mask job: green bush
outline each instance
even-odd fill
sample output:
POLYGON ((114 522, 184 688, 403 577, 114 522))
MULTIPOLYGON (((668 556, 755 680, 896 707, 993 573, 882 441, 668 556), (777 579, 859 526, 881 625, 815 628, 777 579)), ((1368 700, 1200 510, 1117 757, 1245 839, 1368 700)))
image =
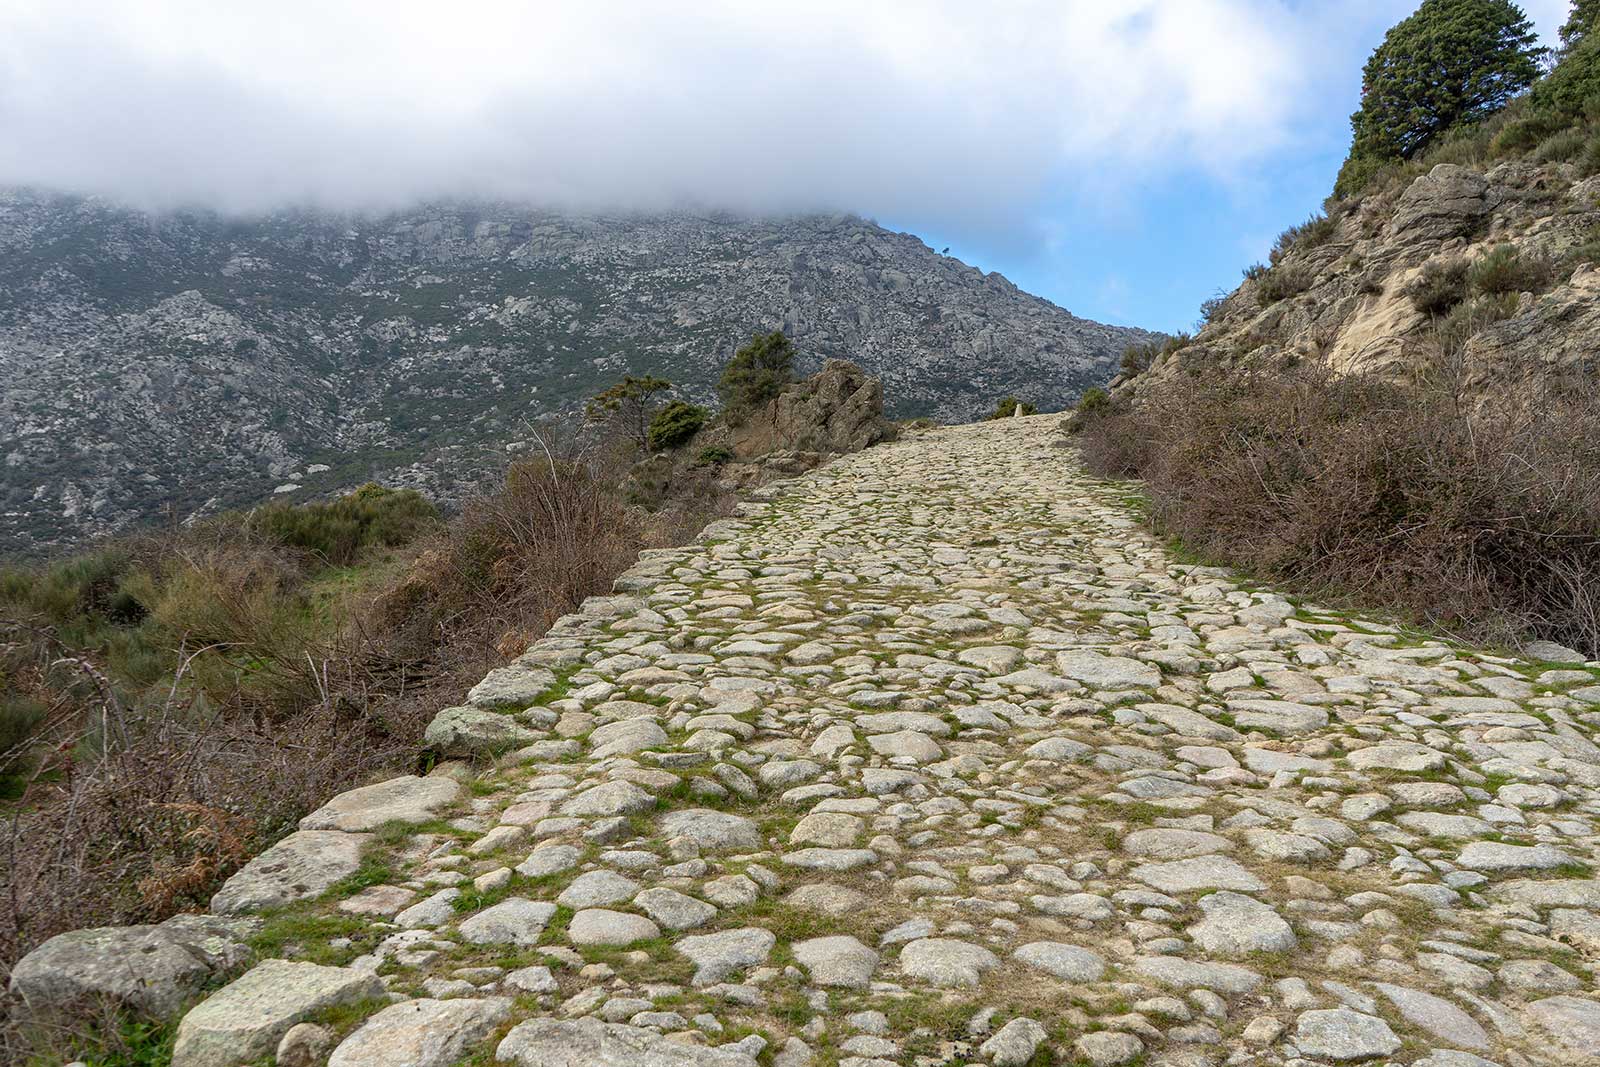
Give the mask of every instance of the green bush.
POLYGON ((997 401, 995 409, 988 418, 991 421, 1014 417, 1020 407, 1022 415, 1037 415, 1037 406, 1025 401, 1021 401, 1014 396, 1008 395, 997 401))
POLYGON ((331 502, 294 505, 272 503, 241 518, 244 526, 276 544, 312 552, 327 565, 344 566, 354 562, 365 550, 376 547, 395 547, 409 542, 441 522, 439 510, 415 490, 396 490, 369 483, 331 502))
POLYGON ((1600 574, 1600 397, 1594 390, 1505 389, 1471 419, 1462 417, 1459 381, 1448 374, 1407 387, 1376 373, 1335 374, 1318 363, 1279 372, 1255 367, 1246 375, 1220 374, 1156 384, 1141 392, 1138 406, 1084 423, 1078 442, 1087 468, 1100 475, 1142 477, 1155 529, 1208 560, 1244 567, 1262 579, 1289 582, 1308 595, 1349 597, 1491 641, 1538 635, 1600 655, 1600 615, 1593 610, 1600 574))
POLYGON ((704 407, 687 401, 677 400, 670 403, 654 416, 648 427, 648 445, 652 452, 676 448, 685 443, 706 424, 708 413, 704 407))
POLYGON ((700 450, 696 458, 696 463, 701 466, 719 466, 732 461, 736 457, 731 449, 720 445, 713 445, 700 450))
POLYGON ((1583 152, 1578 160, 1578 166, 1583 177, 1590 177, 1600 172, 1600 133, 1590 137, 1586 143, 1583 152))
POLYGON ((1162 341, 1153 341, 1141 344, 1132 344, 1125 347, 1120 358, 1119 366, 1122 373, 1131 376, 1142 373, 1150 368, 1162 351, 1162 341))
POLYGON ((1425 267, 1422 274, 1408 285, 1406 294, 1417 311, 1431 317, 1438 317, 1448 313, 1467 297, 1469 266, 1465 260, 1432 261, 1425 267))
POLYGON ((1588 138, 1583 130, 1574 128, 1561 131, 1546 138, 1537 147, 1533 153, 1533 159, 1537 162, 1546 163, 1571 161, 1583 154, 1588 142, 1588 138))
POLYGON ((1544 257, 1522 254, 1515 246, 1503 244, 1496 247, 1470 266, 1466 279, 1472 291, 1483 294, 1517 294, 1523 292, 1544 292, 1553 280, 1554 265, 1544 257))
POLYGON ((747 344, 738 349, 725 367, 718 384, 718 392, 727 411, 737 417, 775 398, 793 379, 794 347, 780 330, 769 334, 756 336, 747 344))
POLYGON ((672 390, 672 383, 658 377, 629 375, 590 399, 585 406, 585 418, 591 423, 623 436, 631 446, 640 450, 649 448, 649 427, 657 411, 658 396, 672 390))
POLYGON ((1097 386, 1090 388, 1083 392, 1077 404, 1077 411, 1083 415, 1090 416, 1100 415, 1109 411, 1111 407, 1111 398, 1105 389, 1097 386))

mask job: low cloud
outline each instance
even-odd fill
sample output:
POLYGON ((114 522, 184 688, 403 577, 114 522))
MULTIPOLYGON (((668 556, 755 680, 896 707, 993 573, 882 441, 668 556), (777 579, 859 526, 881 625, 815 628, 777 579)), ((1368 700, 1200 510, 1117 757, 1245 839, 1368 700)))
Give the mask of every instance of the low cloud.
MULTIPOLYGON (((209 0, 7 0, 0 8, 0 182, 100 193, 152 207, 200 206, 245 213, 298 204, 376 210, 432 196, 486 195, 574 207, 655 208, 687 204, 751 211, 837 209, 923 223, 992 246, 1035 240, 1045 205, 1137 212, 1137 189, 1188 174, 1249 183, 1253 166, 1340 125, 1352 104, 1360 63, 1378 32, 1410 10, 1411 0, 1360 0, 1332 5, 1296 0, 805 0, 784 4, 705 0, 682 6, 642 0, 466 0, 453 6, 389 0, 283 0, 267 5, 209 0)), ((1531 9, 1554 26, 1566 0, 1542 0, 1531 9)))
POLYGON ((659 206, 686 201, 749 210, 831 208, 1002 225, 1045 192, 1174 165, 1225 170, 1279 145, 1305 92, 1309 69, 1288 7, 1264 0, 1138 0, 1134 2, 821 2, 774 4, 705 0, 688 6, 638 2, 409 4, 282 1, 269 5, 150 0, 135 4, 23 0, 0 19, 0 181, 100 192, 155 206, 199 204, 242 212, 306 202, 342 207, 385 206, 424 196, 473 193, 583 206, 659 206))

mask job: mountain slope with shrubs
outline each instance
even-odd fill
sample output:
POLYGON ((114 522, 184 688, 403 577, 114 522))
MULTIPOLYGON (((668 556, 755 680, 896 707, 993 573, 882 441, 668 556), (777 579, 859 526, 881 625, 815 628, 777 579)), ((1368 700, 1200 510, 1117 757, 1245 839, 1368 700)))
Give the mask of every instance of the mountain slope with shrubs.
POLYGON ((710 402, 720 365, 756 330, 782 330, 803 347, 809 373, 829 358, 851 359, 885 382, 895 417, 975 418, 1006 391, 1059 410, 1102 376, 1123 345, 1148 333, 1093 323, 900 233, 846 215, 756 219, 713 213, 572 216, 502 203, 439 203, 374 218, 291 211, 248 220, 197 213, 152 215, 92 199, 0 190, 0 485, 0 554, 42 550, 170 516, 180 520, 252 504, 276 491, 293 502, 346 491, 368 481, 418 489, 437 501, 455 501, 507 451, 528 445, 528 422, 581 410, 586 398, 625 375, 670 378, 691 401, 710 402))
POLYGON ((1600 38, 1591 35, 1596 5, 1578 4, 1558 56, 1537 56, 1519 8, 1502 0, 1427 0, 1375 53, 1350 155, 1324 211, 1281 235, 1268 262, 1250 267, 1238 289, 1207 302, 1196 334, 1130 350, 1109 391, 1072 420, 1090 462, 1103 473, 1141 476, 1149 486, 1154 522, 1200 553, 1315 589, 1393 607, 1452 631, 1516 642, 1542 637, 1600 656, 1600 204, 1600 38), (1534 58, 1554 63, 1538 78, 1534 58))

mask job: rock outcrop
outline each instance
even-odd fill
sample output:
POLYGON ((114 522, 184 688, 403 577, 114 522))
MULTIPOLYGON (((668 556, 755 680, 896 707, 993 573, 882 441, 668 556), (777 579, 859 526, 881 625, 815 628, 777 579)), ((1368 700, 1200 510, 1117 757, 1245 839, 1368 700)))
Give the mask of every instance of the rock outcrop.
POLYGON ((1468 396, 1482 402, 1536 388, 1600 388, 1600 272, 1600 178, 1582 179, 1575 165, 1508 161, 1483 170, 1443 163, 1397 187, 1336 206, 1328 224, 1301 231, 1278 258, 1268 278, 1247 281, 1218 304, 1192 342, 1136 377, 1120 376, 1112 382, 1118 396, 1133 397, 1154 382, 1251 366, 1281 366, 1321 358, 1336 372, 1369 371, 1408 381, 1441 363, 1435 318, 1417 308, 1409 293, 1426 271, 1454 263, 1472 264, 1504 245, 1546 270, 1535 291, 1500 296, 1493 309, 1487 306, 1458 351, 1443 361, 1468 396))

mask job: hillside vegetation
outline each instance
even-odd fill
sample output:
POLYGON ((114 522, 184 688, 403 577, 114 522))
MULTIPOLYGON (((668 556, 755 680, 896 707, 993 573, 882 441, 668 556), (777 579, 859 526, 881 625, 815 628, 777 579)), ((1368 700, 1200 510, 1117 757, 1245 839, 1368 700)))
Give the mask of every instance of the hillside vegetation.
POLYGON ((1391 33, 1369 64, 1364 108, 1354 116, 1352 153, 1323 212, 1282 234, 1267 263, 1251 266, 1240 288, 1207 302, 1196 334, 1130 350, 1107 396, 1091 395, 1072 423, 1095 470, 1146 479, 1154 523, 1198 553, 1317 591, 1390 607, 1457 633, 1518 643, 1540 637, 1600 656, 1600 152, 1600 37, 1593 36, 1594 5, 1577 5, 1558 56, 1533 50, 1521 10, 1502 0, 1429 0, 1391 33))

